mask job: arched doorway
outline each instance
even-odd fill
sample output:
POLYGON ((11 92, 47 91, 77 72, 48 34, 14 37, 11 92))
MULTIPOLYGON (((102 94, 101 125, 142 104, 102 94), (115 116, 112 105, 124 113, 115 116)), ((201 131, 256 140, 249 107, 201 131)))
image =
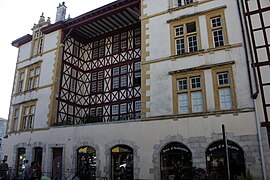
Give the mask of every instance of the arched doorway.
POLYGON ((115 180, 122 179, 129 180, 133 180, 134 175, 133 174, 133 149, 130 147, 126 145, 117 145, 111 149, 111 159, 112 175, 112 179, 115 180))
MULTIPOLYGON (((210 177, 211 180, 221 180, 226 179, 226 170, 225 153, 224 142, 223 140, 219 140, 209 145, 209 146, 206 151, 207 172, 210 177)), ((241 147, 232 141, 228 141, 228 152, 229 156, 230 172, 230 176, 232 180, 235 180, 241 177, 241 173, 245 174, 245 166, 244 153, 241 147)))
POLYGON ((160 156, 161 168, 161 179, 164 180, 178 180, 184 178, 186 170, 191 168, 192 166, 192 154, 188 147, 181 143, 177 142, 172 142, 168 144, 161 150, 160 156))
POLYGON ((91 179, 95 177, 96 175, 96 151, 93 147, 89 146, 84 146, 77 149, 77 173, 80 179, 91 179))

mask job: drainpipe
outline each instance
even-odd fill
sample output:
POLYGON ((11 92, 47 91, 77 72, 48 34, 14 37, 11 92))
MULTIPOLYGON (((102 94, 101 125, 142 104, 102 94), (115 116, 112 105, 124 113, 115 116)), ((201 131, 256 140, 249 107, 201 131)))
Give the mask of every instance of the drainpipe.
POLYGON ((265 165, 264 153, 263 148, 262 142, 261 131, 260 127, 261 127, 257 109, 257 106, 256 99, 258 95, 259 91, 258 84, 258 80, 256 76, 256 72, 254 64, 254 59, 253 55, 251 51, 250 50, 248 54, 247 48, 248 49, 252 50, 250 39, 247 37, 246 39, 245 32, 245 28, 246 30, 247 34, 248 32, 248 28, 245 16, 242 20, 242 14, 244 14, 243 9, 244 11, 244 6, 242 1, 237 0, 237 4, 239 16, 241 24, 242 36, 245 49, 246 61, 248 72, 249 84, 251 91, 251 96, 253 100, 255 117, 256 127, 257 132, 258 136, 259 149, 260 153, 261 163, 262 170, 263 180, 267 180, 265 165), (253 76, 255 82, 255 86, 256 90, 254 94, 252 85, 250 68, 248 56, 249 54, 252 62, 253 76), (244 23, 246 27, 244 28, 244 23), (248 40, 248 46, 247 44, 246 40, 247 42, 248 40), (240 4, 241 2, 241 6, 240 8, 240 4), (242 7, 242 12, 241 10, 242 7), (244 18, 244 22, 243 21, 244 18))

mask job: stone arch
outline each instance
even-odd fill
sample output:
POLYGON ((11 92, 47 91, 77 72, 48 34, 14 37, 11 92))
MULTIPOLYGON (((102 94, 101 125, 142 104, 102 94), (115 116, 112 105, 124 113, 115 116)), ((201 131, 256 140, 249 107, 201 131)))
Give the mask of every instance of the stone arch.
POLYGON ((73 154, 71 155, 73 167, 71 168, 74 169, 76 173, 77 171, 77 150, 81 147, 89 146, 95 149, 96 151, 96 176, 101 176, 100 163, 101 162, 100 157, 100 150, 99 146, 95 143, 93 142, 89 142, 85 141, 83 142, 79 142, 74 146, 73 147, 73 154))
POLYGON ((138 153, 139 148, 136 144, 136 142, 128 140, 118 139, 119 140, 114 140, 111 142, 105 145, 105 151, 106 165, 104 168, 104 173, 107 175, 111 176, 111 149, 116 146, 119 145, 125 145, 131 147, 133 150, 133 167, 134 179, 139 179, 140 168, 139 167, 140 157, 138 153))
MULTIPOLYGON (((226 175, 227 174, 221 173, 225 171, 226 163, 225 153, 224 142, 222 139, 218 139, 209 144, 206 149, 205 153, 206 163, 207 172, 214 180, 215 178, 219 179, 226 175)), ((244 151, 240 145, 231 140, 227 140, 228 148, 229 159, 231 179, 234 179, 241 176, 241 173, 245 174, 246 173, 245 160, 245 156, 244 151)))

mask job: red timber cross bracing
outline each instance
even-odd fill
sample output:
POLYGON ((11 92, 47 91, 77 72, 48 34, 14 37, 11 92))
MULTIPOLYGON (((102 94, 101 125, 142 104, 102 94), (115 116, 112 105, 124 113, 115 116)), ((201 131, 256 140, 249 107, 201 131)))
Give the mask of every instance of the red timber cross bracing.
POLYGON ((251 41, 251 46, 253 53, 254 59, 253 68, 255 68, 257 73, 258 81, 260 92, 263 110, 263 118, 262 126, 266 126, 270 129, 270 69, 270 23, 269 19, 270 15, 270 2, 266 0, 253 0, 255 1, 244 0, 242 5, 244 10, 244 15, 246 19, 247 25, 248 30, 251 41))
POLYGON ((55 125, 70 124, 69 125, 99 122, 104 122, 120 120, 140 119, 140 110, 141 96, 140 92, 141 86, 141 68, 140 64, 141 60, 141 33, 139 16, 140 16, 140 0, 119 0, 70 20, 66 21, 63 30, 63 37, 62 41, 64 45, 62 62, 61 79, 58 100, 58 113, 55 125))

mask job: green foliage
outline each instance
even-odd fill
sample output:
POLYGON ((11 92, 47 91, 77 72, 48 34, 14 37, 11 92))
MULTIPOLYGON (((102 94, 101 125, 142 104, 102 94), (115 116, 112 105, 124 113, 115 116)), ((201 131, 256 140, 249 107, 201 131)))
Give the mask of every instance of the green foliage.
POLYGON ((252 173, 248 170, 245 176, 242 172, 241 175, 241 180, 252 180, 253 178, 252 173))

